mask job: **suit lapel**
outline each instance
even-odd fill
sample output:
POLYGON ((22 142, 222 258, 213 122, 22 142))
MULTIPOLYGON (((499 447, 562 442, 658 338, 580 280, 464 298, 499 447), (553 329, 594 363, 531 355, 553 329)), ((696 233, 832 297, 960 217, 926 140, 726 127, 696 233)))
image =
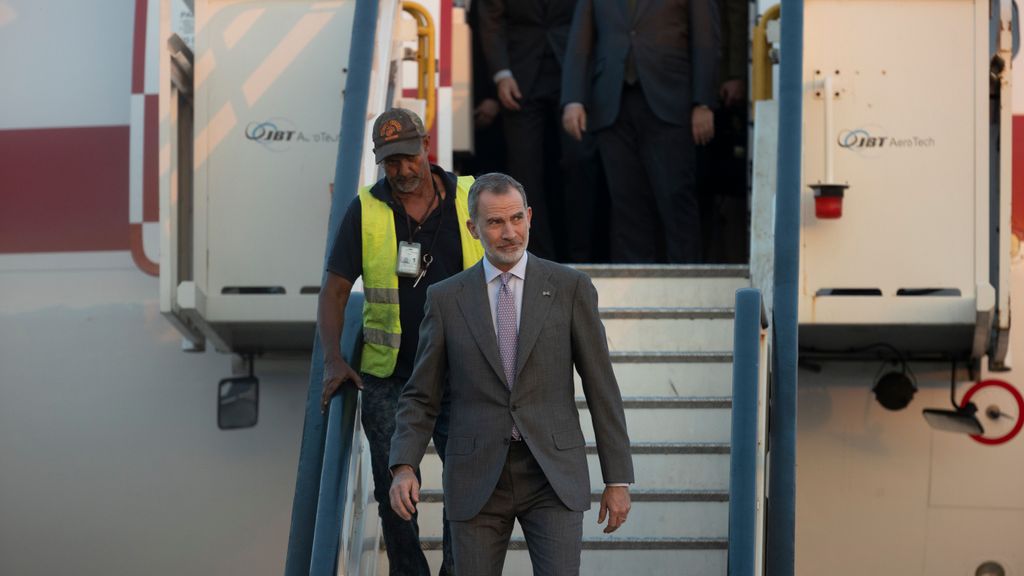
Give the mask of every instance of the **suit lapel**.
POLYGON ((530 255, 527 261, 526 276, 523 289, 522 308, 519 331, 516 375, 521 372, 535 345, 555 296, 555 288, 549 281, 549 271, 537 257, 530 255))
POLYGON ((508 388, 498 348, 496 334, 492 319, 491 308, 484 276, 482 261, 472 267, 468 277, 463 280, 462 295, 457 301, 474 340, 481 351, 503 383, 508 388))

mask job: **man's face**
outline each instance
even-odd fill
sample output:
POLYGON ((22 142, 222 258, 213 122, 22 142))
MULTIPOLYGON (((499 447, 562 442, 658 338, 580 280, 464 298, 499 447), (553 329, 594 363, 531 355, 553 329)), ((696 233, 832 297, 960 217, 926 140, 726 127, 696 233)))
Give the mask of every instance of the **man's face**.
POLYGON ((424 139, 422 150, 418 155, 405 155, 397 154, 386 157, 382 162, 387 180, 394 191, 407 194, 413 192, 424 182, 430 178, 430 169, 428 156, 427 139, 424 139))
POLYGON ((489 192, 482 192, 478 197, 476 218, 467 222, 469 230, 474 237, 480 240, 489 261, 498 268, 507 271, 520 260, 528 245, 530 221, 532 217, 532 210, 526 205, 518 190, 513 188, 500 195, 489 192))

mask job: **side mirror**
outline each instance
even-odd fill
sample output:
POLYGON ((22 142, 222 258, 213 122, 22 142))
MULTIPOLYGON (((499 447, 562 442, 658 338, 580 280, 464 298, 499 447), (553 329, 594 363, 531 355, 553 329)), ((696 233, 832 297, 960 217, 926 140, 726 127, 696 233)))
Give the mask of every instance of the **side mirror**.
POLYGON ((954 410, 924 409, 923 414, 927 422, 933 429, 971 435, 982 435, 985 431, 976 416, 977 409, 973 403, 969 403, 966 407, 958 408, 954 410))
POLYGON ((223 430, 249 428, 256 425, 258 417, 259 389, 259 380, 254 375, 221 379, 218 385, 218 404, 217 413, 218 427, 223 430))

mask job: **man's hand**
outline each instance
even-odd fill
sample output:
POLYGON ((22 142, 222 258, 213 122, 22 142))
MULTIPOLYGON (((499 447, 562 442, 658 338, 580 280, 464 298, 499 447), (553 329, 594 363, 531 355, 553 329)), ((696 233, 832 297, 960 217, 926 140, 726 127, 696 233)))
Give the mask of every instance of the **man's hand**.
POLYGON ((337 360, 328 360, 325 362, 323 378, 321 404, 321 413, 325 412, 330 402, 331 398, 340 388, 347 381, 351 381, 358 389, 362 390, 363 386, 361 378, 357 372, 353 370, 349 364, 339 357, 337 360))
POLYGON ((516 81, 514 77, 508 76, 498 81, 497 88, 498 96, 501 103, 505 108, 515 111, 519 111, 521 107, 518 102, 522 97, 516 81))
POLYGON ((563 127, 565 131, 578 141, 581 141, 586 130, 586 112, 584 106, 578 103, 569 103, 564 108, 562 120, 563 127))
POLYGON ((703 105, 699 105, 693 108, 692 115, 692 124, 693 138, 696 145, 706 145, 714 138, 714 112, 708 107, 703 105))
POLYGON ((416 511, 416 505, 419 501, 420 486, 413 468, 408 465, 398 465, 393 470, 393 479, 389 493, 391 506, 397 515, 408 522, 416 511))
POLYGON ((500 106, 497 100, 491 98, 487 98, 480 102, 474 109, 474 123, 477 128, 487 128, 492 124, 500 111, 500 106))
POLYGON ((603 523, 607 515, 609 521, 603 531, 605 533, 612 533, 625 523, 631 507, 631 504, 628 486, 606 486, 602 496, 598 520, 598 524, 603 523))
POLYGON ((743 101, 746 97, 745 83, 743 79, 732 79, 723 83, 720 89, 719 95, 725 107, 731 107, 736 105, 743 101))

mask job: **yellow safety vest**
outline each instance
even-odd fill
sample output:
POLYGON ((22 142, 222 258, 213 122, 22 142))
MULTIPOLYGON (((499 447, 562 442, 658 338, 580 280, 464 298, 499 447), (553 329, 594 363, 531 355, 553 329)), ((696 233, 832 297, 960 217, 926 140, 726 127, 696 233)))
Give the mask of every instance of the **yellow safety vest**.
MULTIPOLYGON (((362 222, 362 274, 365 298, 363 310, 363 346, 360 371, 382 378, 391 376, 396 365, 401 339, 402 329, 400 317, 398 279, 396 271, 398 245, 392 208, 369 193, 372 186, 366 186, 359 191, 362 222)), ((468 202, 468 191, 475 178, 469 176, 458 177, 455 199, 461 242, 463 270, 475 264, 483 257, 483 249, 479 241, 473 238, 464 224, 469 219, 468 202)))

